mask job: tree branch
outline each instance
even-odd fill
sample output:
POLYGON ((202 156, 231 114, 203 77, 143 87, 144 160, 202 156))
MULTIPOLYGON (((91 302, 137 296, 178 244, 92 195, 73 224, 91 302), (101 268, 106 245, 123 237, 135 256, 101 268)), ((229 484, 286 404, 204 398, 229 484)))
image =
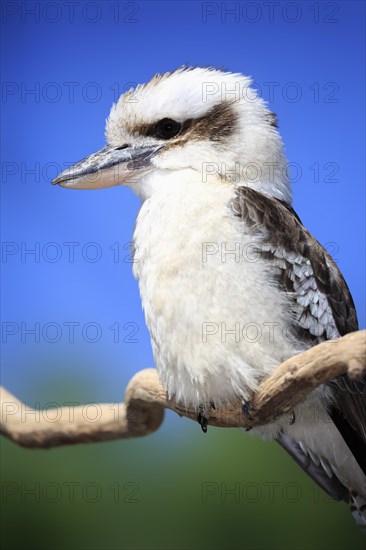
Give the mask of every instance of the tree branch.
MULTIPOLYGON (((196 420, 196 411, 187 408, 169 399, 159 380, 155 369, 146 369, 137 373, 130 381, 126 390, 125 403, 103 403, 80 406, 67 406, 52 410, 52 416, 49 410, 31 409, 3 388, 0 393, 1 411, 0 432, 17 444, 31 448, 45 448, 68 444, 103 441, 147 435, 158 429, 162 422, 165 408, 171 409, 182 416, 196 420), (88 410, 93 406, 93 416, 88 410)), ((344 374, 352 378, 360 379, 366 376, 366 331, 359 331, 347 335, 337 340, 327 341, 285 361, 267 378, 261 384, 258 392, 253 395, 251 415, 253 419, 249 421, 244 418, 239 400, 222 408, 210 411, 209 425, 224 427, 249 427, 270 422, 279 416, 288 413, 306 397, 314 388, 331 379, 344 374)))

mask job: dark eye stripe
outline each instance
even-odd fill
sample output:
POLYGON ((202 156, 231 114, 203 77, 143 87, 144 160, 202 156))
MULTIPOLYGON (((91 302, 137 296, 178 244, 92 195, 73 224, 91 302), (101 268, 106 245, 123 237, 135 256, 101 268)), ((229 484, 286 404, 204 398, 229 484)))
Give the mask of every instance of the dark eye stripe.
MULTIPOLYGON (((232 107, 229 103, 220 103, 214 107, 203 116, 195 119, 187 119, 181 123, 180 131, 176 134, 180 138, 186 135, 189 139, 196 140, 203 140, 208 139, 214 141, 220 141, 224 140, 232 134, 235 128, 237 120, 237 116, 232 107)), ((130 128, 131 133, 142 136, 159 137, 156 133, 157 124, 163 121, 159 121, 151 124, 141 125, 130 128)), ((173 119, 161 119, 165 121, 173 119)), ((171 138, 160 138, 161 139, 173 139, 171 138)))

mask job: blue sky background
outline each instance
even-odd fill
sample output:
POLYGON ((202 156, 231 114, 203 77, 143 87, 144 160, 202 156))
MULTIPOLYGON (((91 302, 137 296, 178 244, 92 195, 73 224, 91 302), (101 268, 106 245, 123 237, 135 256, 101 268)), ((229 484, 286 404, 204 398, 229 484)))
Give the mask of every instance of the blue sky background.
MULTIPOLYGON (((74 2, 74 13, 62 2, 2 2, 2 199, 3 281, 2 304, 3 337, 2 384, 26 402, 122 400, 127 381, 140 369, 153 366, 149 336, 144 322, 137 285, 132 276, 126 245, 130 241, 140 201, 127 189, 120 187, 97 191, 73 191, 49 185, 58 171, 104 145, 104 122, 119 91, 150 78, 154 73, 171 70, 183 64, 216 66, 251 75, 277 117, 289 160, 295 164, 294 206, 305 225, 336 259, 354 296, 361 327, 365 326, 364 293, 365 267, 365 163, 364 94, 365 90, 364 23, 364 2, 282 2, 271 11, 265 2, 74 2), (39 342, 25 331, 38 324, 45 333, 39 342), (36 247, 40 253, 39 261, 23 252, 36 247), (75 341, 70 342, 68 326, 75 322, 75 341), (76 243, 74 261, 70 261, 70 246, 64 243, 76 243), (102 335, 94 344, 94 331, 95 323, 102 335), (59 341, 52 343, 56 328, 62 329, 59 341), (121 331, 118 343, 111 326, 121 331), (92 261, 96 252, 102 255, 98 261, 92 261), (55 254, 61 255, 59 261, 51 261, 55 254)), ((170 414, 162 435, 166 439, 179 424, 178 447, 184 435, 197 443, 199 435, 194 425, 170 414)))
MULTIPOLYGON (((285 2, 271 11, 263 3, 171 2, 97 2, 74 5, 74 13, 61 2, 40 4, 29 2, 3 2, 2 115, 2 237, 10 253, 3 258, 3 320, 15 323, 8 330, 20 330, 15 336, 10 335, 4 348, 3 382, 21 394, 51 376, 50 358, 62 353, 73 358, 76 347, 93 360, 86 374, 99 380, 94 399, 117 397, 134 371, 153 364, 148 335, 145 328, 137 286, 131 274, 131 264, 122 260, 129 252, 122 249, 130 240, 139 203, 130 190, 121 187, 99 191, 71 191, 50 186, 50 181, 59 170, 104 145, 104 121, 115 98, 132 83, 144 82, 157 72, 171 70, 183 64, 211 65, 250 74, 277 115, 289 160, 294 163, 294 205, 304 223, 336 259, 353 293, 362 327, 365 323, 364 302, 365 247, 364 216, 364 58, 362 38, 364 4, 360 2, 333 3, 285 2), (57 323, 63 329, 59 343, 45 342, 57 336, 52 330, 38 343, 19 326, 23 322, 28 329, 38 321, 42 330, 46 323, 57 323), (123 328, 128 322, 138 325, 138 343, 113 343, 114 333, 108 327, 117 323, 124 339, 134 327, 123 328), (87 322, 99 323, 103 335, 98 343, 85 342, 81 330, 87 322), (31 254, 22 258, 22 250, 37 246, 41 253, 38 264, 31 254), (75 329, 75 343, 70 345, 66 322, 80 322, 75 329), (30 357, 47 356, 47 366, 29 366, 30 357), (68 242, 75 242, 75 261, 70 264, 68 242), (115 256, 117 248, 108 248, 119 242, 120 262, 115 256), (87 261, 101 252, 100 261, 87 261), (55 254, 61 259, 52 263, 55 254)), ((77 372, 66 374, 63 366, 59 378, 79 376, 77 372)), ((94 339, 92 327, 86 338, 94 339)))

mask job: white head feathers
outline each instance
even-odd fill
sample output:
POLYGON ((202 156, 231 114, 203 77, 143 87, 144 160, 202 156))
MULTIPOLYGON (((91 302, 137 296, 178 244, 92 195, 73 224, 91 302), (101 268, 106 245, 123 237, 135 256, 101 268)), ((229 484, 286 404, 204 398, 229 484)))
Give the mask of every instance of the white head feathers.
POLYGON ((154 157, 153 164, 157 169, 165 171, 188 169, 214 174, 237 185, 246 185, 291 203, 291 191, 287 173, 287 163, 283 153, 282 141, 276 127, 275 116, 267 108, 264 102, 251 87, 251 79, 238 73, 231 73, 209 68, 181 68, 173 72, 155 76, 147 83, 125 93, 112 108, 106 123, 106 139, 114 147, 127 144, 133 147, 148 146, 161 143, 167 146, 154 157), (180 125, 180 131, 168 139, 154 130, 159 122, 167 119, 180 125))

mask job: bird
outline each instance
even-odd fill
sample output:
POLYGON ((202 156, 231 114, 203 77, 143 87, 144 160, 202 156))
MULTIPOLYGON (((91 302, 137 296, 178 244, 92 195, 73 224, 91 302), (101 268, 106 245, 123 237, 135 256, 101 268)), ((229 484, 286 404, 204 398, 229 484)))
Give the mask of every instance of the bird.
MULTIPOLYGON (((92 189, 123 185, 133 190, 141 200, 133 237, 135 255, 133 270, 137 279, 157 370, 169 397, 195 410, 202 430, 206 432, 210 409, 241 398, 244 416, 250 417, 250 400, 262 380, 287 359, 321 342, 334 339, 358 329, 357 315, 350 291, 334 260, 304 226, 292 206, 292 193, 287 161, 276 116, 258 94, 249 76, 211 67, 183 67, 154 76, 151 80, 124 93, 112 107, 106 122, 106 146, 62 172, 51 182, 66 188, 92 189)), ((334 499, 348 502, 358 525, 366 525, 366 379, 355 381, 343 376, 317 387, 290 415, 285 414, 273 422, 253 428, 251 432, 277 441, 315 482, 334 499)))

